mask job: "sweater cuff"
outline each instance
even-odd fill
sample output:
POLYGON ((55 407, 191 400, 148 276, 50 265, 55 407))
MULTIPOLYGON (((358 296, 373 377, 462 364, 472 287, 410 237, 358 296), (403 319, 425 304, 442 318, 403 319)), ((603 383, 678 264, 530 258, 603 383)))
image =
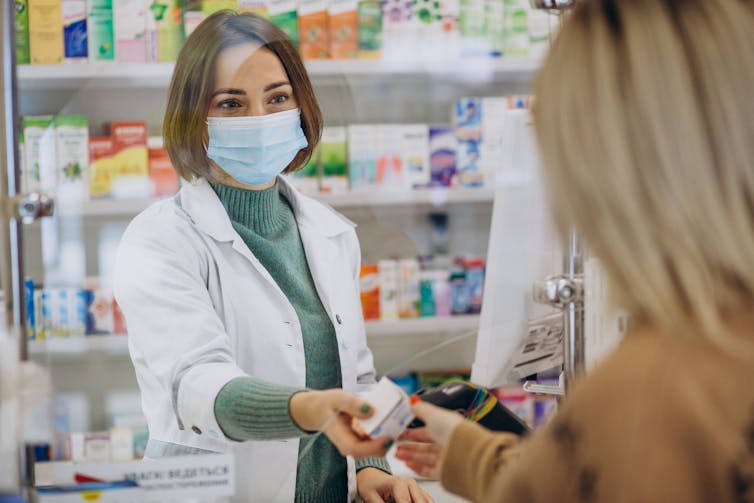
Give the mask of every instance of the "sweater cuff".
POLYGON ((370 458, 365 458, 355 461, 356 472, 369 467, 378 469, 392 476, 392 471, 389 464, 385 458, 369 457, 370 458))
POLYGON ((270 440, 305 437, 308 433, 301 430, 290 417, 289 404, 291 396, 304 389, 272 384, 262 380, 249 377, 238 377, 228 382, 217 395, 214 406, 215 419, 227 438, 238 441, 255 440, 270 440))

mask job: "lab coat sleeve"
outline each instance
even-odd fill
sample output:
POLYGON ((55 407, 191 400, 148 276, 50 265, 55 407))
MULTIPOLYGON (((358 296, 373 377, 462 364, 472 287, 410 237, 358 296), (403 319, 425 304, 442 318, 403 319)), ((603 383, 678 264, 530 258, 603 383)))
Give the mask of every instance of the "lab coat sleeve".
POLYGON ((135 364, 142 364, 156 377, 161 389, 147 391, 162 394, 171 398, 179 429, 189 428, 198 435, 205 434, 213 438, 224 438, 223 432, 215 420, 214 405, 217 394, 232 379, 246 375, 235 363, 223 324, 215 311, 204 280, 208 272, 209 262, 195 239, 190 238, 191 228, 163 224, 157 219, 141 220, 137 218, 126 232, 120 244, 116 260, 114 293, 126 319, 129 335, 131 354, 135 364))
MULTIPOLYGON (((363 317, 363 313, 360 308, 358 311, 358 325, 357 370, 357 379, 358 391, 362 392, 369 390, 376 381, 376 372, 374 366, 373 355, 367 344, 366 333, 366 329, 363 317)), ((360 244, 354 230, 350 236, 349 250, 351 259, 353 283, 353 295, 360 301, 360 283, 361 253, 360 244)))

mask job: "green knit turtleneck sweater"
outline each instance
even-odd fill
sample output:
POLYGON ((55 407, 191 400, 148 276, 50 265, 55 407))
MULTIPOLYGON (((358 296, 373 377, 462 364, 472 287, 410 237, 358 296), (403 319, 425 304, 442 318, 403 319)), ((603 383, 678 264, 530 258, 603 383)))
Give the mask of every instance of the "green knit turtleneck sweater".
MULTIPOLYGON (((294 213, 288 202, 279 191, 277 186, 261 191, 253 191, 213 184, 213 188, 226 208, 234 228, 252 252, 267 270, 291 303, 298 317, 302 332, 306 366, 306 388, 311 389, 325 389, 342 387, 341 370, 335 329, 320 299, 310 272, 294 213)), ((316 443, 298 464, 296 484, 296 502, 341 503, 347 498, 347 468, 345 459, 324 435, 310 437, 296 426, 289 414, 288 404, 292 394, 303 390, 266 382, 252 377, 232 379, 218 394, 215 404, 215 413, 218 423, 228 437, 238 440, 256 440, 301 437, 299 454, 311 442, 316 443)), ((389 465, 381 457, 357 461, 357 469, 371 466, 390 473, 389 465)))

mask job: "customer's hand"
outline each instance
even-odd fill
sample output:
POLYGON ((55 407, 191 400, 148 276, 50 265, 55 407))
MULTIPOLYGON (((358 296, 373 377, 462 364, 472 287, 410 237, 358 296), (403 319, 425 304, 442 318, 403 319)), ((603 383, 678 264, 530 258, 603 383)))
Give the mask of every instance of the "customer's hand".
POLYGON ((388 438, 371 439, 359 429, 354 428, 354 418, 365 419, 373 415, 375 409, 364 400, 352 394, 341 389, 332 389, 328 390, 299 392, 293 395, 289 403, 289 409, 292 420, 303 430, 311 432, 323 431, 343 456, 350 455, 357 459, 372 456, 383 457, 393 442, 388 438))
POLYGON ((396 458, 404 462, 408 467, 421 476, 433 479, 439 479, 442 471, 442 465, 444 458, 444 451, 456 426, 464 420, 460 414, 443 409, 427 403, 419 402, 412 406, 414 414, 425 423, 425 427, 407 430, 399 439, 407 441, 398 445, 396 452, 396 458))
POLYGON ((433 499, 417 483, 414 479, 390 475, 376 468, 367 467, 357 472, 357 487, 359 495, 365 503, 384 503, 388 502, 401 503, 433 503, 433 499))

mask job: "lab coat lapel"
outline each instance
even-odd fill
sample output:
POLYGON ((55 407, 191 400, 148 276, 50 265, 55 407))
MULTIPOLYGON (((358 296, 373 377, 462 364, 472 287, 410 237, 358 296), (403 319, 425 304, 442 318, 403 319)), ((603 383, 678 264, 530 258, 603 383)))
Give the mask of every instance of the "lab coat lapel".
POLYGON ((191 220, 200 230, 219 242, 232 242, 232 248, 248 260, 281 298, 288 302, 287 298, 267 270, 259 260, 250 250, 243 240, 233 227, 227 212, 216 193, 205 179, 200 179, 190 184, 186 184, 181 190, 180 197, 181 205, 191 220))

